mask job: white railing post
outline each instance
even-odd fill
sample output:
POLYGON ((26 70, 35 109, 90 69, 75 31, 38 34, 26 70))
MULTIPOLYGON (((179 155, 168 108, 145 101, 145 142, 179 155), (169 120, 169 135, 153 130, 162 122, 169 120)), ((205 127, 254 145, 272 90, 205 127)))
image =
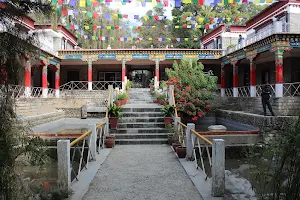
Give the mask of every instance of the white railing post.
POLYGON ((105 134, 103 135, 109 135, 109 121, 108 117, 105 117, 104 119, 106 123, 105 127, 106 131, 105 129, 105 134))
POLYGON ((91 137, 89 141, 90 142, 92 142, 88 144, 91 152, 91 157, 92 155, 93 160, 96 160, 97 148, 96 150, 97 146, 96 144, 97 136, 96 125, 94 124, 89 124, 88 127, 88 129, 92 131, 91 135, 89 136, 91 137))
POLYGON ((281 83, 276 83, 275 86, 275 96, 278 97, 283 97, 283 84, 281 83))
POLYGON ((113 85, 108 85, 108 92, 110 92, 111 93, 110 98, 110 104, 114 103, 113 102, 114 96, 113 90, 114 92, 113 87, 113 85))
POLYGON ((169 88, 169 105, 174 105, 174 101, 173 97, 172 92, 174 89, 174 85, 170 85, 169 88))
POLYGON ((196 130, 195 129, 195 124, 193 123, 189 123, 187 124, 186 133, 186 159, 189 160, 193 160, 193 152, 194 148, 192 144, 192 138, 193 140, 191 130, 192 129, 196 130))
POLYGON ((212 194, 215 198, 216 197, 224 196, 225 188, 225 141, 222 139, 213 139, 212 152, 212 194))
POLYGON ((176 134, 179 130, 179 125, 180 127, 179 121, 180 123, 181 119, 180 117, 175 117, 174 120, 174 130, 176 134))
POLYGON ((60 140, 58 141, 57 142, 57 150, 58 170, 58 185, 60 189, 63 189, 67 191, 69 190, 71 183, 71 172, 70 153, 70 140, 60 140))

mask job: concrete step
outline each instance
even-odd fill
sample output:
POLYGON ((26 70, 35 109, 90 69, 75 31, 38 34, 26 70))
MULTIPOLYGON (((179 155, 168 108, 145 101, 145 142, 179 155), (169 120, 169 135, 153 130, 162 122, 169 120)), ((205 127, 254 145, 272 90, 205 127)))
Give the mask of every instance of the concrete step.
POLYGON ((131 123, 142 122, 147 123, 152 122, 156 123, 154 122, 164 122, 164 121, 163 117, 124 117, 120 119, 119 122, 122 123, 122 122, 125 123, 131 123))
POLYGON ((122 112, 138 112, 142 113, 147 112, 161 112, 161 108, 146 108, 148 107, 142 108, 131 108, 123 107, 122 112))
POLYGON ((149 134, 162 133, 169 133, 169 130, 164 128, 118 128, 117 130, 113 130, 113 129, 110 130, 110 134, 139 134, 137 133, 142 134, 147 134, 151 133, 149 134))
POLYGON ((154 139, 150 138, 152 139, 121 139, 115 140, 115 143, 119 145, 129 145, 138 144, 136 145, 141 144, 166 144, 168 143, 168 139, 154 139))
POLYGON ((121 139, 142 139, 149 138, 147 139, 154 138, 164 138, 164 139, 168 138, 168 134, 164 133, 159 133, 161 134, 157 133, 159 134, 111 134, 114 135, 116 140, 121 139))
POLYGON ((122 129, 123 128, 164 128, 165 126, 165 124, 163 123, 119 123, 118 126, 118 128, 122 129))
POLYGON ((142 112, 144 113, 138 112, 122 112, 122 117, 164 117, 163 113, 159 112, 142 112))

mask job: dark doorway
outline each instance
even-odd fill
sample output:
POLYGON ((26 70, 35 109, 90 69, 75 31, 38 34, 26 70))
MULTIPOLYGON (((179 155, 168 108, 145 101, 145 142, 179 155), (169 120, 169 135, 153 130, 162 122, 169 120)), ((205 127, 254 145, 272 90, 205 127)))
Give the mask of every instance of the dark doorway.
POLYGON ((262 70, 261 73, 261 82, 262 84, 266 84, 266 82, 269 82, 270 84, 270 70, 269 69, 267 70, 262 70))
POLYGON ((79 71, 68 71, 67 74, 67 82, 74 81, 79 81, 79 71))
POLYGON ((105 81, 115 81, 115 73, 111 73, 107 72, 105 74, 105 81))

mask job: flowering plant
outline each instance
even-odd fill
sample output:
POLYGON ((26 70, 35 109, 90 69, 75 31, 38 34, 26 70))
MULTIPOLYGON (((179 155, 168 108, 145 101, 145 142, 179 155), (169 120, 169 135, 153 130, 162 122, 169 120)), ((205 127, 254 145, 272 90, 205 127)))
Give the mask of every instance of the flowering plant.
POLYGON ((192 120, 196 120, 204 116, 206 112, 210 110, 209 102, 212 98, 212 93, 216 88, 217 77, 211 74, 207 74, 203 72, 204 66, 196 60, 182 60, 180 64, 174 63, 173 68, 171 69, 166 69, 167 74, 169 78, 166 85, 174 85, 174 94, 176 105, 178 111, 181 116, 187 116, 192 118, 192 120))

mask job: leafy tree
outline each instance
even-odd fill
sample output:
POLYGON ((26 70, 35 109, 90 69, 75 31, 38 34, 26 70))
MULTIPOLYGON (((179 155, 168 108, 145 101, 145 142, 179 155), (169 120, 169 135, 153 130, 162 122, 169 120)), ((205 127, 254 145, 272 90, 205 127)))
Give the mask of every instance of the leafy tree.
MULTIPOLYGON (((155 40, 155 38, 167 38, 171 37, 170 29, 167 26, 171 25, 171 21, 167 19, 159 20, 154 20, 156 19, 150 20, 146 20, 143 18, 141 18, 142 24, 141 26, 155 26, 155 28, 144 28, 144 27, 139 31, 135 31, 135 32, 138 36, 139 37, 144 38, 147 40, 140 42, 135 42, 135 46, 140 46, 144 48, 150 48, 152 44, 153 48, 158 48, 165 47, 168 45, 170 46, 171 42, 170 40, 160 41, 155 40), (148 40, 148 38, 153 38, 153 40, 148 40)), ((157 7, 152 10, 149 10, 146 14, 146 16, 164 16, 165 10, 162 8, 157 8, 157 7)))
POLYGON ((14 200, 15 199, 27 199, 28 195, 24 190, 23 183, 19 176, 15 174, 14 169, 16 163, 16 159, 21 155, 25 154, 31 158, 38 161, 44 161, 42 156, 45 152, 39 153, 42 148, 40 148, 40 140, 36 138, 29 138, 27 135, 27 130, 22 127, 22 123, 18 120, 16 118, 13 107, 13 102, 9 93, 8 78, 14 78, 16 83, 18 72, 22 70, 24 65, 21 60, 28 54, 37 55, 41 52, 34 46, 38 45, 34 35, 28 34, 26 30, 16 22, 31 13, 42 13, 46 14, 50 13, 52 9, 50 5, 40 3, 40 1, 24 0, 11 0, 0 4, 0 28, 3 32, 0 35, 0 83, 6 85, 0 85, 0 199, 14 200))
POLYGON ((178 65, 176 62, 173 64, 173 68, 166 69, 167 74, 169 79, 168 84, 172 84, 175 86, 174 93, 177 108, 181 116, 193 117, 193 120, 197 120, 199 116, 200 117, 204 116, 206 112, 210 109, 209 102, 212 98, 212 94, 216 89, 217 77, 212 74, 211 72, 207 73, 203 72, 204 67, 202 63, 198 63, 196 59, 193 60, 189 59, 183 59, 178 65))

